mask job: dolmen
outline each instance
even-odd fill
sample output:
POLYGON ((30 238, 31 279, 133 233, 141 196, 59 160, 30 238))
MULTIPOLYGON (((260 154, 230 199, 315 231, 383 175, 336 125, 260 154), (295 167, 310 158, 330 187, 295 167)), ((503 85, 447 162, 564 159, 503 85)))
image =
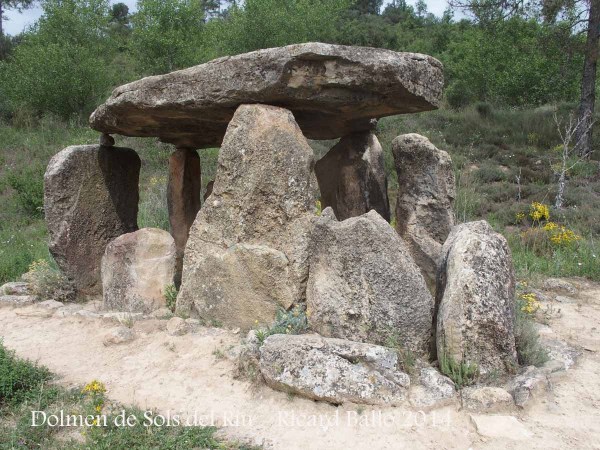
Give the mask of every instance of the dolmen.
MULTIPOLYGON (((101 133, 100 145, 70 147, 53 156, 45 176, 45 207, 51 251, 60 267, 84 295, 103 295, 105 307, 146 313, 165 306, 164 291, 171 282, 179 289, 174 313, 245 331, 271 324, 282 311, 305 311, 310 337, 271 336, 262 351, 261 371, 271 386, 334 402, 338 399, 360 402, 362 392, 370 392, 364 402, 396 404, 404 399, 410 383, 401 355, 412 355, 425 361, 449 357, 458 364, 478 364, 483 371, 510 372, 515 361, 513 328, 514 273, 506 241, 484 223, 456 229, 453 212, 454 180, 450 156, 420 135, 400 135, 391 145, 399 184, 393 229, 383 150, 375 134, 377 118, 433 110, 439 106, 444 82, 442 64, 430 56, 379 49, 315 43, 306 43, 220 58, 198 66, 121 85, 90 117, 90 126, 101 133), (114 146, 113 134, 156 138, 174 146, 169 161, 167 199, 170 233, 138 228, 137 217, 140 159, 134 150, 114 146), (220 147, 216 176, 205 199, 200 198, 202 170, 198 150, 220 147), (298 372, 330 377, 328 370, 308 366, 308 352, 315 361, 328 361, 349 377, 345 385, 298 380, 298 372), (317 161, 308 140, 340 139, 323 158, 317 161), (487 285, 502 287, 492 297, 482 290, 487 285), (490 338, 503 344, 496 349, 488 343, 490 338), (289 372, 282 366, 288 354, 289 372)), ((431 382, 453 395, 452 381, 431 382)), ((423 379, 438 380, 429 367, 422 367, 423 379)))

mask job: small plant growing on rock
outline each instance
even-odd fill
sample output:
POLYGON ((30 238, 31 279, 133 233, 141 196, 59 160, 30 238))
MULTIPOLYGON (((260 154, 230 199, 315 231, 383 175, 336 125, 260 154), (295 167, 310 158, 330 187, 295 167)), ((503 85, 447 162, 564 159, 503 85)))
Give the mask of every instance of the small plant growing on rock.
POLYGON ((166 301, 166 306, 171 312, 175 311, 177 295, 178 295, 178 291, 174 284, 168 284, 165 288, 164 292, 164 296, 166 301))
POLYGON ((268 336, 275 334, 301 334, 307 330, 308 326, 306 310, 304 306, 298 305, 289 310, 280 309, 277 313, 275 321, 272 325, 265 328, 260 328, 256 330, 256 336, 261 346, 268 336))
POLYGON ((439 362, 440 371, 451 379, 456 385, 459 388, 473 384, 476 380, 479 374, 479 370, 477 364, 472 363, 458 362, 450 355, 445 352, 444 351, 439 362))
POLYGON ((405 348, 402 344, 401 339, 398 333, 392 330, 391 330, 388 335, 385 342, 385 346, 396 350, 398 357, 402 370, 411 375, 414 373, 415 366, 416 362, 416 358, 414 354, 411 350, 405 348))
POLYGON ((29 267, 29 272, 23 275, 23 279, 31 284, 33 294, 44 300, 50 299, 63 302, 75 301, 76 297, 76 292, 72 284, 63 273, 53 267, 45 260, 36 260, 29 267))

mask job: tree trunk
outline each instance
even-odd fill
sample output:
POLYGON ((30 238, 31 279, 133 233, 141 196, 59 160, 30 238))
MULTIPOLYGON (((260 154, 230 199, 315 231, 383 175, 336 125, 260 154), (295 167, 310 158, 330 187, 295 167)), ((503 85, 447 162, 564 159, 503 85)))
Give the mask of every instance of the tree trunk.
POLYGON ((0 37, 2 37, 4 36, 3 31, 3 5, 2 0, 0 0, 0 37))
POLYGON ((591 0, 588 22, 587 37, 584 59, 584 63, 581 90, 581 98, 579 108, 579 118, 581 125, 577 133, 576 142, 579 142, 578 151, 579 155, 589 157, 592 152, 592 126, 595 101, 595 87, 598 53, 598 46, 600 34, 600 0, 591 0))

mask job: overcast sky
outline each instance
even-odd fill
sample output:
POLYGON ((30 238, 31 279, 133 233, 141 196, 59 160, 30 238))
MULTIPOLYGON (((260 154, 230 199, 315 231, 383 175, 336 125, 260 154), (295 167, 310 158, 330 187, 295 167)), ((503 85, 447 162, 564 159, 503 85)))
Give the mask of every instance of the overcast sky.
MULTIPOLYGON (((13 10, 6 12, 5 16, 9 19, 4 22, 4 29, 7 34, 16 35, 25 29, 30 25, 34 24, 37 19, 41 16, 42 11, 39 5, 19 13, 13 10)), ((428 10, 436 15, 440 16, 447 7, 447 0, 425 0, 428 6, 428 10)), ((131 11, 135 11, 136 0, 120 0, 122 2, 128 5, 131 11)), ((417 0, 408 0, 408 3, 414 5, 417 0)), ((118 1, 111 1, 111 3, 118 3, 118 1)))

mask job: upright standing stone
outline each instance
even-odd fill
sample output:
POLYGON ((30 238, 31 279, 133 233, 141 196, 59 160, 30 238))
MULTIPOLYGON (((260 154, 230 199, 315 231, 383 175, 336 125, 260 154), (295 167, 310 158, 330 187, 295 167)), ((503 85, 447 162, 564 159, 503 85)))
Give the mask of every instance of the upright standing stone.
POLYGON ((345 136, 321 159, 315 164, 315 170, 321 194, 321 199, 323 208, 331 206, 337 218, 341 220, 361 215, 375 209, 386 221, 390 221, 390 212, 387 191, 387 178, 385 172, 383 150, 376 136, 371 132, 361 132, 345 136))
POLYGON ((439 305, 437 316, 437 359, 450 358, 456 363, 476 364, 482 374, 496 371, 500 374, 513 371, 517 366, 514 330, 515 279, 510 249, 505 238, 496 232, 484 220, 459 225, 453 228, 443 247, 437 289, 436 301, 439 305))
POLYGON ((107 245, 102 261, 103 304, 105 308, 119 311, 148 313, 166 306, 165 291, 166 286, 173 283, 176 264, 176 249, 173 237, 166 231, 154 228, 144 228, 137 231, 119 236, 107 245))
POLYGON ((54 156, 50 161, 45 174, 44 208, 50 239, 49 248, 59 267, 72 280, 79 291, 85 294, 98 294, 101 288, 100 277, 101 258, 108 243, 122 234, 136 230, 139 195, 138 186, 141 160, 135 151, 125 148, 86 145, 68 147, 54 156))
POLYGON ((398 179, 399 190, 396 207, 396 227, 398 232, 408 243, 416 263, 421 269, 429 286, 433 290, 442 246, 454 224, 452 204, 455 196, 455 189, 451 158, 446 152, 438 149, 425 137, 417 134, 400 135, 392 141, 392 147, 398 179))
POLYGON ((178 149, 169 157, 169 177, 167 195, 167 201, 171 234, 174 238, 177 251, 177 264, 175 281, 178 286, 180 284, 183 255, 190 229, 201 206, 200 198, 201 186, 201 172, 200 159, 196 150, 190 149, 178 149))
POLYGON ((263 324, 271 323, 279 307, 288 308, 294 303, 303 300, 308 272, 308 239, 310 223, 315 211, 313 161, 313 152, 289 111, 278 107, 259 105, 242 105, 237 110, 228 128, 219 156, 218 168, 212 193, 198 215, 191 230, 185 251, 182 282, 176 310, 249 330, 258 321, 263 324))
POLYGON ((405 242, 383 218, 374 211, 338 223, 329 207, 315 221, 311 242, 309 277, 307 287, 307 312, 310 328, 322 335, 326 336, 384 345, 393 340, 399 345, 418 354, 427 354, 431 342, 434 300, 427 289, 422 274, 412 258, 405 242))

